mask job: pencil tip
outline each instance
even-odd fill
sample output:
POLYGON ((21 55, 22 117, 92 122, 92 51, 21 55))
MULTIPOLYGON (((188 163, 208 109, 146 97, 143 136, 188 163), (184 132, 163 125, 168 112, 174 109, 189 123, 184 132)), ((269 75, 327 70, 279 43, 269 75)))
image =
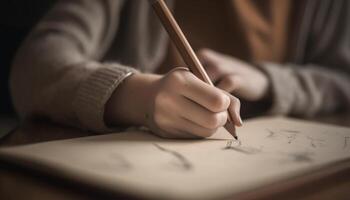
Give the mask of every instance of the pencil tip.
POLYGON ((236 139, 238 139, 236 133, 236 129, 234 125, 229 121, 224 125, 226 126, 224 126, 229 133, 236 139))

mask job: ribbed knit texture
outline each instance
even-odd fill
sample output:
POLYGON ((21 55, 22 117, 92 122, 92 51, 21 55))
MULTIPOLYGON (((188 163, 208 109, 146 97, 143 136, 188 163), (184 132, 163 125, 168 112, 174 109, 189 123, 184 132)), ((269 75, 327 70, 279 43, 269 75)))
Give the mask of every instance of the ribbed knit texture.
POLYGON ((271 63, 263 63, 262 68, 268 76, 272 84, 271 88, 272 100, 271 98, 272 103, 272 107, 269 109, 268 113, 272 115, 284 115, 289 113, 292 108, 293 101, 294 96, 293 91, 294 91, 292 87, 296 84, 294 79, 290 80, 290 69, 286 71, 283 71, 286 69, 281 69, 281 66, 271 63), (292 80, 295 83, 291 83, 292 80))
POLYGON ((81 84, 80 88, 78 90, 76 98, 74 101, 74 108, 79 120, 82 125, 88 129, 93 130, 99 132, 105 132, 109 130, 104 121, 105 104, 108 100, 116 88, 123 80, 137 71, 135 69, 117 64, 102 64, 99 68, 95 73, 91 74, 85 82, 81 84))

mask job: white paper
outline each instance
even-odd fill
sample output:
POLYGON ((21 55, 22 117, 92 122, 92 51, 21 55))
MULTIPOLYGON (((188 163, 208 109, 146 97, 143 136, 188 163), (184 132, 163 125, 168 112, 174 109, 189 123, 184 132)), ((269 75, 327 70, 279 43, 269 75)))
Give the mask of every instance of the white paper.
POLYGON ((350 129, 283 118, 262 118, 246 122, 243 128, 237 129, 241 141, 236 141, 223 129, 210 139, 198 140, 167 140, 156 137, 148 133, 137 131, 44 143, 4 149, 0 150, 0 157, 11 157, 17 161, 22 161, 28 165, 33 162, 37 168, 73 179, 77 179, 113 191, 124 191, 144 197, 153 198, 180 199, 214 199, 257 188, 306 173, 330 163, 350 158, 350 129))

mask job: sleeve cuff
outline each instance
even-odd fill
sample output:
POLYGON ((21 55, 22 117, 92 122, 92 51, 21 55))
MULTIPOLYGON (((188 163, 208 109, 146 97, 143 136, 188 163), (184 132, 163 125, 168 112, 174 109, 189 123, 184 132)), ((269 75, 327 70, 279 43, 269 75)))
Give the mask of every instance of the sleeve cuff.
POLYGON ((108 100, 114 91, 123 80, 133 74, 138 72, 136 69, 118 64, 105 64, 95 63, 95 64, 102 65, 94 72, 82 83, 78 90, 77 95, 74 101, 74 109, 82 127, 89 130, 97 132, 108 132, 113 131, 109 128, 108 128, 104 120, 105 105, 108 100))
POLYGON ((270 109, 267 112, 267 114, 274 115, 285 115, 289 114, 292 108, 293 100, 293 80, 291 80, 291 73, 293 73, 291 69, 284 68, 278 64, 270 63, 261 63, 260 66, 262 70, 267 76, 269 78, 270 84, 272 104, 270 109))

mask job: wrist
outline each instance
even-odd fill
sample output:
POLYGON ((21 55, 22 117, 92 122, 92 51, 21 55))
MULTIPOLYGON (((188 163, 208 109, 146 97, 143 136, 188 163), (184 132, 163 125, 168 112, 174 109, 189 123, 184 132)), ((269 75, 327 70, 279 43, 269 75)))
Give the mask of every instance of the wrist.
POLYGON ((155 91, 155 83, 160 77, 159 75, 145 74, 138 73, 132 75, 124 80, 116 89, 108 101, 106 105, 105 120, 108 125, 115 126, 124 126, 128 125, 143 126, 147 125, 147 119, 152 109, 152 101, 155 91))
POLYGON ((252 64, 257 71, 257 73, 260 75, 257 77, 260 77, 259 80, 258 84, 261 88, 261 92, 260 98, 257 99, 260 101, 265 101, 271 98, 271 81, 268 75, 261 64, 253 63, 252 64))

